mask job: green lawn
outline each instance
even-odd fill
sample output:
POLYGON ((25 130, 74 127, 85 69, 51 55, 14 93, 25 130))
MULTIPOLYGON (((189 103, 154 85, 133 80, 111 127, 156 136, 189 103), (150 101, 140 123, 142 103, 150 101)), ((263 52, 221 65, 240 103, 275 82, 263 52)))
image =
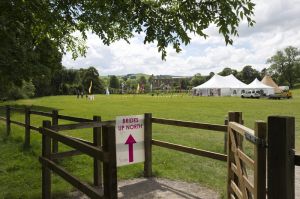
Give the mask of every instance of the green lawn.
MULTIPOLYGON (((152 113, 154 117, 158 117, 190 121, 223 124, 228 111, 242 111, 246 127, 253 128, 255 120, 267 120, 268 115, 284 115, 296 117, 296 149, 300 152, 300 89, 293 91, 294 98, 290 100, 244 99, 233 97, 204 97, 178 96, 159 96, 141 95, 137 96, 117 95, 97 95, 94 102, 83 99, 78 99, 74 96, 56 96, 2 103, 0 105, 10 104, 19 105, 32 105, 44 111, 58 108, 60 114, 91 118, 95 115, 101 116, 103 120, 111 120, 117 116, 124 115, 142 114, 148 112, 152 113)), ((41 172, 38 157, 41 153, 41 136, 37 133, 32 133, 31 149, 23 149, 24 129, 13 125, 11 136, 7 138, 5 134, 5 124, 0 121, 0 198, 41 198, 41 172)), ((173 151, 157 147, 153 147, 153 164, 154 174, 159 177, 182 180, 192 182, 196 182, 216 190, 224 196, 226 183, 226 163, 173 151)), ((152 138, 223 153, 223 133, 160 125, 154 125, 152 138)), ((86 156, 78 156, 66 159, 60 163, 69 171, 85 181, 92 182, 92 160, 86 156)), ((119 180, 142 176, 143 164, 138 164, 119 168, 118 173, 119 180)), ((73 188, 56 175, 52 181, 52 190, 56 197, 61 197, 73 188)), ((92 136, 91 130, 83 130, 66 133, 74 136, 90 140, 92 136)), ((34 116, 31 122, 36 126, 40 126, 42 121, 46 117, 34 116)), ((24 121, 24 115, 13 113, 12 118, 19 121, 24 121)), ((67 150, 63 145, 62 150, 67 150)))

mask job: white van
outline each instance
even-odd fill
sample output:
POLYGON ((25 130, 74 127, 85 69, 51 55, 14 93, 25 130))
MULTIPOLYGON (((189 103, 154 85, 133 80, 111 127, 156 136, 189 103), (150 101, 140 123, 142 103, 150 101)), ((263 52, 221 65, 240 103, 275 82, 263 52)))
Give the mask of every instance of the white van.
POLYGON ((260 91, 256 90, 249 90, 241 94, 241 97, 244 98, 258 98, 256 99, 260 98, 261 94, 260 91))

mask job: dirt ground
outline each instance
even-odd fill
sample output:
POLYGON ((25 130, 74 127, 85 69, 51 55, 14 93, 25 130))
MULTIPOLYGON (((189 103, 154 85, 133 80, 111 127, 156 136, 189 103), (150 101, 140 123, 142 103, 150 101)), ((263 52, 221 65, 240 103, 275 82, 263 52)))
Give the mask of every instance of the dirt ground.
MULTIPOLYGON (((123 181, 120 181, 118 185, 118 198, 123 199, 184 199, 218 199, 220 198, 219 194, 214 191, 207 188, 203 187, 198 184, 190 183, 183 182, 157 178, 151 178, 147 179, 141 178, 136 179, 123 181)), ((75 199, 87 199, 88 197, 76 192, 70 194, 70 198, 75 199)))

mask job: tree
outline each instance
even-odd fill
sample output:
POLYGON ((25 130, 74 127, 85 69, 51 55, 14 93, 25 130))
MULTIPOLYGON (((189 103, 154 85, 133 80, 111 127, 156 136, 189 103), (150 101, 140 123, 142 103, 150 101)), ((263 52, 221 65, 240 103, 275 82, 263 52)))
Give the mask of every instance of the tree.
POLYGON ((231 74, 235 76, 237 75, 237 70, 229 68, 230 67, 226 67, 219 73, 218 74, 222 76, 227 76, 231 74))
POLYGON ((138 82, 140 85, 144 85, 145 86, 147 82, 146 78, 144 77, 146 76, 140 76, 138 80, 138 82))
POLYGON ((248 65, 246 66, 241 70, 237 76, 239 77, 236 77, 245 83, 248 84, 250 83, 256 78, 260 79, 260 74, 257 70, 252 68, 252 66, 248 65))
POLYGON ((32 59, 31 64, 32 64, 31 71, 32 69, 31 74, 32 82, 34 85, 36 89, 35 94, 37 96, 42 96, 49 95, 53 94, 53 89, 51 86, 51 81, 56 71, 58 71, 62 69, 62 63, 61 65, 62 58, 62 54, 54 43, 49 39, 45 39, 38 44, 33 51, 35 57, 32 59))
POLYGON ((185 1, 149 0, 119 1, 104 0, 98 1, 86 1, 76 0, 68 1, 54 0, 50 1, 32 0, 1 0, 0 5, 0 38, 2 42, 0 48, 0 75, 2 80, 6 85, 15 84, 20 86, 24 80, 28 81, 32 78, 35 65, 32 61, 36 58, 34 50, 43 40, 51 40, 55 46, 59 48, 61 53, 71 51, 74 59, 75 58, 86 53, 85 41, 87 38, 86 32, 91 31, 97 35, 102 40, 104 44, 108 45, 117 40, 123 40, 127 41, 136 34, 144 33, 144 43, 156 43, 158 50, 161 53, 164 60, 167 54, 166 50, 168 46, 172 45, 176 52, 180 52, 182 44, 186 45, 190 43, 191 39, 188 34, 192 33, 205 38, 209 36, 204 32, 211 24, 215 24, 219 31, 223 36, 226 44, 232 44, 232 36, 238 35, 237 29, 241 21, 245 18, 249 26, 253 26, 254 22, 253 17, 254 3, 250 0, 216 1, 185 1))
POLYGON ((204 83, 206 79, 199 73, 198 73, 194 75, 191 80, 190 84, 194 87, 204 83))
POLYGON ((163 59, 166 55, 166 47, 172 45, 179 53, 181 44, 188 44, 191 39, 188 35, 190 32, 205 38, 209 36, 203 32, 211 24, 215 24, 224 38, 227 45, 232 43, 231 36, 238 35, 237 28, 242 19, 246 19, 250 27, 255 23, 252 18, 255 4, 251 0, 217 1, 181 1, 177 0, 171 1, 163 0, 153 1, 155 0, 115 1, 108 0, 98 1, 82 1, 78 0, 70 1, 62 1, 58 0, 48 1, 32 0, 28 1, 14 0, 10 1, 1 1, 0 8, 4 20, 3 23, 5 27, 12 27, 18 29, 23 32, 25 37, 30 37, 32 43, 37 43, 46 37, 52 39, 60 46, 62 50, 66 49, 72 51, 75 58, 79 54, 84 54, 86 49, 82 42, 86 38, 86 32, 90 30, 99 36, 103 43, 108 45, 117 40, 123 39, 127 41, 131 37, 136 33, 145 33, 144 43, 150 43, 157 42, 158 49, 162 54, 163 59), (81 33, 81 37, 75 36, 71 33, 77 32, 81 33))
POLYGON ((273 75, 278 77, 279 83, 283 83, 286 81, 292 89, 297 80, 300 76, 300 50, 295 47, 290 46, 281 51, 277 51, 276 54, 267 60, 267 63, 271 64, 269 70, 272 74, 273 75))
POLYGON ((113 74, 110 78, 110 84, 109 82, 110 88, 116 89, 119 89, 120 85, 119 83, 119 79, 114 75, 113 74))
POLYGON ((91 91, 93 94, 98 93, 104 93, 105 89, 104 88, 104 82, 100 80, 99 75, 99 74, 96 68, 92 67, 87 68, 89 69, 80 69, 80 72, 83 77, 82 79, 82 83, 85 91, 87 94, 91 83, 92 81, 92 89, 91 91))

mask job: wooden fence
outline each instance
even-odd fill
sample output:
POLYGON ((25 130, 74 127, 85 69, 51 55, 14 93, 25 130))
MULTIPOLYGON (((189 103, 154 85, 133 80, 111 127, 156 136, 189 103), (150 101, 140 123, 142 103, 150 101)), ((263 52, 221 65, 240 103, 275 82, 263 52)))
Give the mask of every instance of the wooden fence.
MULTIPOLYGON (((115 128, 114 126, 109 125, 109 122, 104 122, 96 121, 93 123, 94 129, 94 143, 87 143, 87 141, 78 140, 58 133, 59 125, 55 125, 51 126, 51 121, 43 121, 43 128, 39 128, 42 135, 42 155, 39 159, 42 165, 42 199, 51 199, 51 171, 52 171, 61 177, 83 193, 92 198, 117 198, 117 174, 116 161, 115 128), (56 163, 54 160, 72 155, 77 155, 82 153, 94 158, 94 186, 91 186, 70 174, 56 163), (51 152, 51 141, 57 141, 75 149, 75 150, 66 152, 56 153, 51 152), (103 162, 103 167, 101 166, 101 162, 103 162), (101 131, 101 126, 102 128, 102 134, 101 131), (102 177, 102 172, 103 174, 103 180, 102 177)), ((75 126, 73 125, 67 129, 69 130, 80 129, 85 127, 79 125, 75 126)), ((62 129, 66 129, 66 125, 64 125, 62 129)))
MULTIPOLYGON (((294 199, 295 195, 294 184, 294 169, 296 165, 300 166, 300 156, 295 154, 295 121, 293 117, 288 117, 270 116, 267 123, 260 121, 256 121, 254 130, 248 128, 243 125, 242 113, 238 112, 229 112, 228 119, 224 125, 193 122, 173 120, 161 118, 154 118, 151 113, 145 113, 145 152, 144 177, 152 177, 152 147, 156 146, 227 162, 228 168, 228 198, 251 198, 258 199, 267 198, 279 198, 294 199), (152 139, 152 128, 153 124, 169 125, 190 128, 201 129, 225 133, 227 140, 225 141, 228 153, 223 154, 152 139), (244 140, 248 141, 254 145, 254 154, 251 159, 244 151, 244 140), (253 169, 253 181, 251 184, 246 167, 253 169)), ((17 109, 6 106, 6 117, 0 117, 0 120, 6 121, 6 126, 7 134, 10 135, 10 124, 16 124, 25 127, 25 140, 25 144, 30 144, 30 134, 27 130, 40 130, 43 136, 43 152, 40 160, 43 165, 43 193, 49 194, 51 177, 50 170, 61 176, 67 181, 94 199, 104 197, 113 198, 117 198, 117 185, 115 159, 115 135, 114 129, 115 121, 101 121, 100 117, 94 116, 93 120, 68 116, 59 115, 57 111, 53 111, 49 113, 25 109, 25 123, 10 120, 10 111, 17 109), (94 186, 102 187, 102 179, 104 186, 103 193, 87 185, 69 174, 55 163, 55 159, 81 154, 81 152, 90 156, 94 159, 94 186), (83 140, 60 134, 59 131, 78 129, 93 128, 93 143, 83 140), (44 122, 43 128, 39 129, 30 125, 30 114, 36 114, 52 118, 52 125, 48 122, 44 122), (58 153, 57 142, 65 144, 76 150, 58 153), (80 123, 62 125, 58 125, 58 119, 63 119, 80 123), (100 163, 103 162, 103 169, 100 163)))
POLYGON ((227 198, 231 198, 248 199, 252 198, 256 199, 261 198, 266 198, 266 133, 267 135, 266 127, 266 123, 261 121, 255 122, 255 130, 250 129, 238 123, 237 118, 233 112, 229 116, 230 120, 228 128, 228 169, 227 198), (243 144, 244 138, 254 145, 254 154, 252 159, 245 153, 243 144), (252 183, 247 171, 247 167, 254 171, 254 173, 252 177, 254 182, 252 183))
MULTIPOLYGON (((11 131, 11 124, 13 124, 24 127, 25 129, 24 143, 24 147, 29 147, 30 145, 30 136, 31 130, 38 132, 39 132, 39 127, 33 126, 31 124, 31 115, 37 115, 51 118, 52 119, 52 123, 53 125, 57 125, 59 123, 59 119, 74 122, 92 122, 95 120, 91 119, 81 118, 77 117, 67 116, 58 114, 58 110, 53 110, 50 112, 45 112, 41 111, 33 110, 29 107, 19 108, 9 106, 8 105, 4 107, 0 107, 0 109, 4 110, 5 112, 6 117, 0 117, 0 120, 6 121, 6 131, 7 135, 10 135, 11 131), (21 113, 24 113, 25 117, 25 118, 24 122, 16 121, 11 119, 11 112, 13 111, 21 113)), ((52 148, 53 152, 57 152, 58 150, 58 146, 56 141, 53 142, 53 146, 52 148)))

